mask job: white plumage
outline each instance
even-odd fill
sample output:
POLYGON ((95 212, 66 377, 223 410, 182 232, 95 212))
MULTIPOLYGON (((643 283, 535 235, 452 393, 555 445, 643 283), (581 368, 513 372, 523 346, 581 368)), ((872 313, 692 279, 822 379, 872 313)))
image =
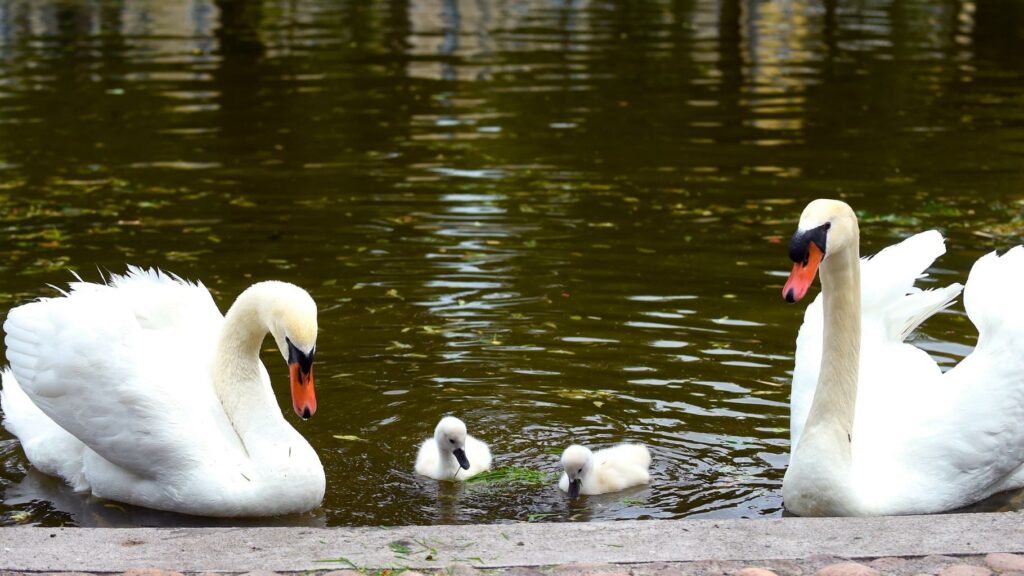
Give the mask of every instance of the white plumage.
MULTIPOLYGON (((277 406, 268 375, 258 356, 260 343, 269 331, 287 358, 290 345, 311 362, 316 335, 316 307, 309 295, 297 286, 278 282, 259 283, 242 293, 224 318, 206 288, 157 271, 131 267, 125 276, 112 276, 108 284, 73 282, 63 297, 43 299, 11 309, 4 326, 9 370, 5 371, 0 395, 5 427, 21 441, 28 459, 40 470, 64 478, 75 490, 90 491, 97 496, 163 510, 210 516, 272 515, 309 510, 320 504, 326 487, 323 469, 311 445, 286 422, 277 406)), ((312 398, 311 368, 308 392, 312 398)))
POLYGON ((958 284, 921 292, 912 285, 945 249, 941 235, 934 231, 918 234, 862 262, 857 256, 859 235, 852 209, 838 201, 815 201, 805 211, 798 234, 830 222, 821 273, 823 292, 808 308, 797 341, 791 408, 792 457, 782 486, 786 508, 800 515, 877 515, 932 513, 960 508, 1001 491, 1024 487, 1024 248, 1016 247, 1000 257, 993 252, 976 261, 963 291, 967 314, 980 333, 974 352, 945 374, 925 352, 903 341, 912 330, 931 315, 949 305, 962 289, 958 284), (858 264, 860 272, 860 299, 852 297, 858 264), (849 338, 854 332, 859 318, 860 338, 849 338))
POLYGON ((622 490, 629 487, 649 483, 650 452, 644 445, 624 443, 594 452, 587 448, 579 445, 571 445, 563 453, 561 460, 564 472, 559 481, 559 488, 575 498, 578 494, 595 495, 622 490))
POLYGON ((434 436, 424 441, 419 448, 415 464, 415 470, 418 474, 439 480, 465 480, 490 468, 491 462, 491 454, 487 444, 467 434, 466 426, 460 419, 446 415, 436 426, 434 436))

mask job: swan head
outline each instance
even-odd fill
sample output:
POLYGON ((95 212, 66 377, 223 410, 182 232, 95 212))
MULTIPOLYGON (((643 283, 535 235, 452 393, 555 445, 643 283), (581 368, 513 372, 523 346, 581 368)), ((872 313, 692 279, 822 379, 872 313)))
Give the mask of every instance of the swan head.
POLYGON ((465 425, 460 419, 450 416, 445 416, 438 424, 435 429, 434 438, 439 450, 450 452, 456 459, 462 469, 469 470, 470 464, 465 450, 465 446, 467 435, 467 430, 465 425))
POLYGON ((582 478, 592 469, 593 455, 590 449, 579 445, 571 445, 562 453, 561 462, 569 482, 568 494, 571 500, 577 498, 579 495, 582 483, 582 478))
POLYGON ((789 255, 794 264, 791 274, 783 289, 783 298, 790 303, 794 303, 804 297, 813 281, 820 265, 831 254, 839 253, 858 241, 858 231, 856 215, 849 205, 839 200, 817 199, 807 205, 801 215, 797 230, 789 243, 789 255))
POLYGON ((316 412, 317 406, 314 386, 313 365, 318 327, 316 304, 308 293, 298 286, 281 282, 263 282, 253 287, 261 287, 264 300, 263 318, 283 357, 289 365, 291 394, 294 412, 304 420, 309 418, 316 412))

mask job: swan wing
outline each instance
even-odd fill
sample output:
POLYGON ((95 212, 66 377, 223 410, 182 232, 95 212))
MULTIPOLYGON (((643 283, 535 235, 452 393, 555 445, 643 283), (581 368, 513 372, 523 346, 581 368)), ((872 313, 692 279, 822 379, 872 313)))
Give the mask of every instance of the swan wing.
MULTIPOLYGON (((860 384, 858 410, 862 404, 875 402, 875 396, 888 394, 892 367, 919 380, 924 376, 937 376, 941 370, 924 351, 903 342, 915 328, 931 316, 950 305, 962 289, 960 283, 929 290, 914 288, 915 280, 926 276, 925 271, 945 250, 944 241, 939 232, 932 230, 912 236, 897 244, 888 247, 861 262, 862 334, 860 384), (880 381, 885 385, 873 386, 880 381)), ((795 446, 802 432, 817 383, 823 347, 823 301, 820 293, 806 310, 803 323, 798 333, 791 393, 791 445, 795 446)))
POLYGON ((154 270, 131 268, 125 276, 112 276, 106 284, 75 282, 62 297, 43 299, 12 309, 4 325, 7 355, 12 371, 26 396, 50 419, 104 459, 138 475, 151 478, 164 473, 179 474, 226 440, 240 444, 212 388, 210 367, 223 319, 206 288, 154 270))
POLYGON ((946 482, 941 490, 948 491, 964 505, 999 491, 1022 487, 1024 479, 1024 346, 1024 247, 1017 246, 1000 257, 994 252, 979 259, 972 268, 964 293, 964 303, 969 317, 980 333, 975 350, 939 379, 939 385, 923 394, 920 400, 922 416, 915 430, 913 457, 919 460, 919 468, 931 477, 946 482))
POLYGON ((18 438, 29 461, 37 468, 47 474, 62 477, 77 491, 88 490, 89 484, 85 477, 83 465, 84 444, 55 423, 34 404, 20 387, 12 372, 8 369, 3 371, 2 376, 3 387, 0 391, 0 408, 4 414, 3 425, 12 434, 18 438))
POLYGON ((1024 486, 1024 394, 1024 306, 1017 296, 1024 291, 1024 248, 1016 248, 1001 258, 992 253, 975 263, 964 291, 965 305, 981 336, 975 350, 948 372, 907 374, 898 363, 882 362, 889 369, 880 384, 889 386, 887 396, 866 403, 859 396, 853 437, 854 483, 871 514, 928 513, 959 508, 1000 491, 1024 486))

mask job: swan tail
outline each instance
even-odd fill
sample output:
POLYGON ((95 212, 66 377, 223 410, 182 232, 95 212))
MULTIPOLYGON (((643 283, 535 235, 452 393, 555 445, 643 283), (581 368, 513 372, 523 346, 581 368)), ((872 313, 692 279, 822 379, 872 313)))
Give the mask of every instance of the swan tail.
MULTIPOLYGON (((862 262, 862 308, 867 309, 885 309, 908 294, 915 293, 914 283, 920 278, 926 277, 925 271, 937 258, 945 253, 945 246, 943 236, 936 230, 930 230, 910 237, 897 244, 889 246, 862 262)), ((928 317, 922 316, 915 326, 928 317)))
POLYGON ((978 329, 979 335, 978 347, 982 348, 990 340, 1024 342, 1024 301, 1020 296, 1024 291, 1024 247, 1018 245, 1001 256, 995 252, 989 253, 978 260, 972 268, 964 292, 964 303, 968 316, 978 329))
POLYGON ((2 374, 2 389, 0 389, 0 407, 3 413, 3 426, 20 441, 27 458, 36 468, 45 473, 63 478, 77 491, 87 491, 90 487, 84 473, 83 460, 85 445, 58 425, 35 405, 21 387, 10 369, 5 369, 2 374))

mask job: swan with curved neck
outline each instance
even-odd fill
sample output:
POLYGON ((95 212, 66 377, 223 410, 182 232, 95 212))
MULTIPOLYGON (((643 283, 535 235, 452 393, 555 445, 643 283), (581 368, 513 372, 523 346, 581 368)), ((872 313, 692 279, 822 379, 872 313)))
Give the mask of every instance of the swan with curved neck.
POLYGON ((868 260, 860 260, 858 221, 851 207, 838 200, 815 200, 806 207, 788 249, 794 267, 783 289, 783 299, 792 303, 804 297, 818 272, 821 279, 821 296, 808 308, 798 340, 793 383, 792 440, 791 456, 782 487, 785 508, 799 515, 867 515, 932 513, 960 508, 1000 491, 1024 486, 1024 430, 1017 417, 1024 411, 1024 307, 1018 297, 1024 287, 1024 248, 1016 247, 1000 258, 994 252, 977 261, 964 291, 968 315, 980 331, 975 351, 945 374, 927 354, 903 341, 913 329, 931 315, 949 306, 963 288, 958 284, 922 291, 912 286, 944 248, 940 234, 931 231, 916 235, 868 260))
POLYGON ((277 405, 267 372, 259 358, 262 341, 269 332, 289 366, 293 410, 304 420, 316 412, 313 372, 317 327, 315 302, 302 288, 282 282, 261 282, 245 290, 222 317, 206 288, 154 270, 131 268, 125 276, 113 276, 108 284, 74 283, 64 297, 40 300, 12 309, 4 326, 10 370, 3 373, 4 425, 20 439, 30 461, 43 472, 63 477, 77 490, 141 506, 206 516, 257 516, 302 512, 319 506, 325 491, 324 470, 313 448, 286 420, 277 405))

